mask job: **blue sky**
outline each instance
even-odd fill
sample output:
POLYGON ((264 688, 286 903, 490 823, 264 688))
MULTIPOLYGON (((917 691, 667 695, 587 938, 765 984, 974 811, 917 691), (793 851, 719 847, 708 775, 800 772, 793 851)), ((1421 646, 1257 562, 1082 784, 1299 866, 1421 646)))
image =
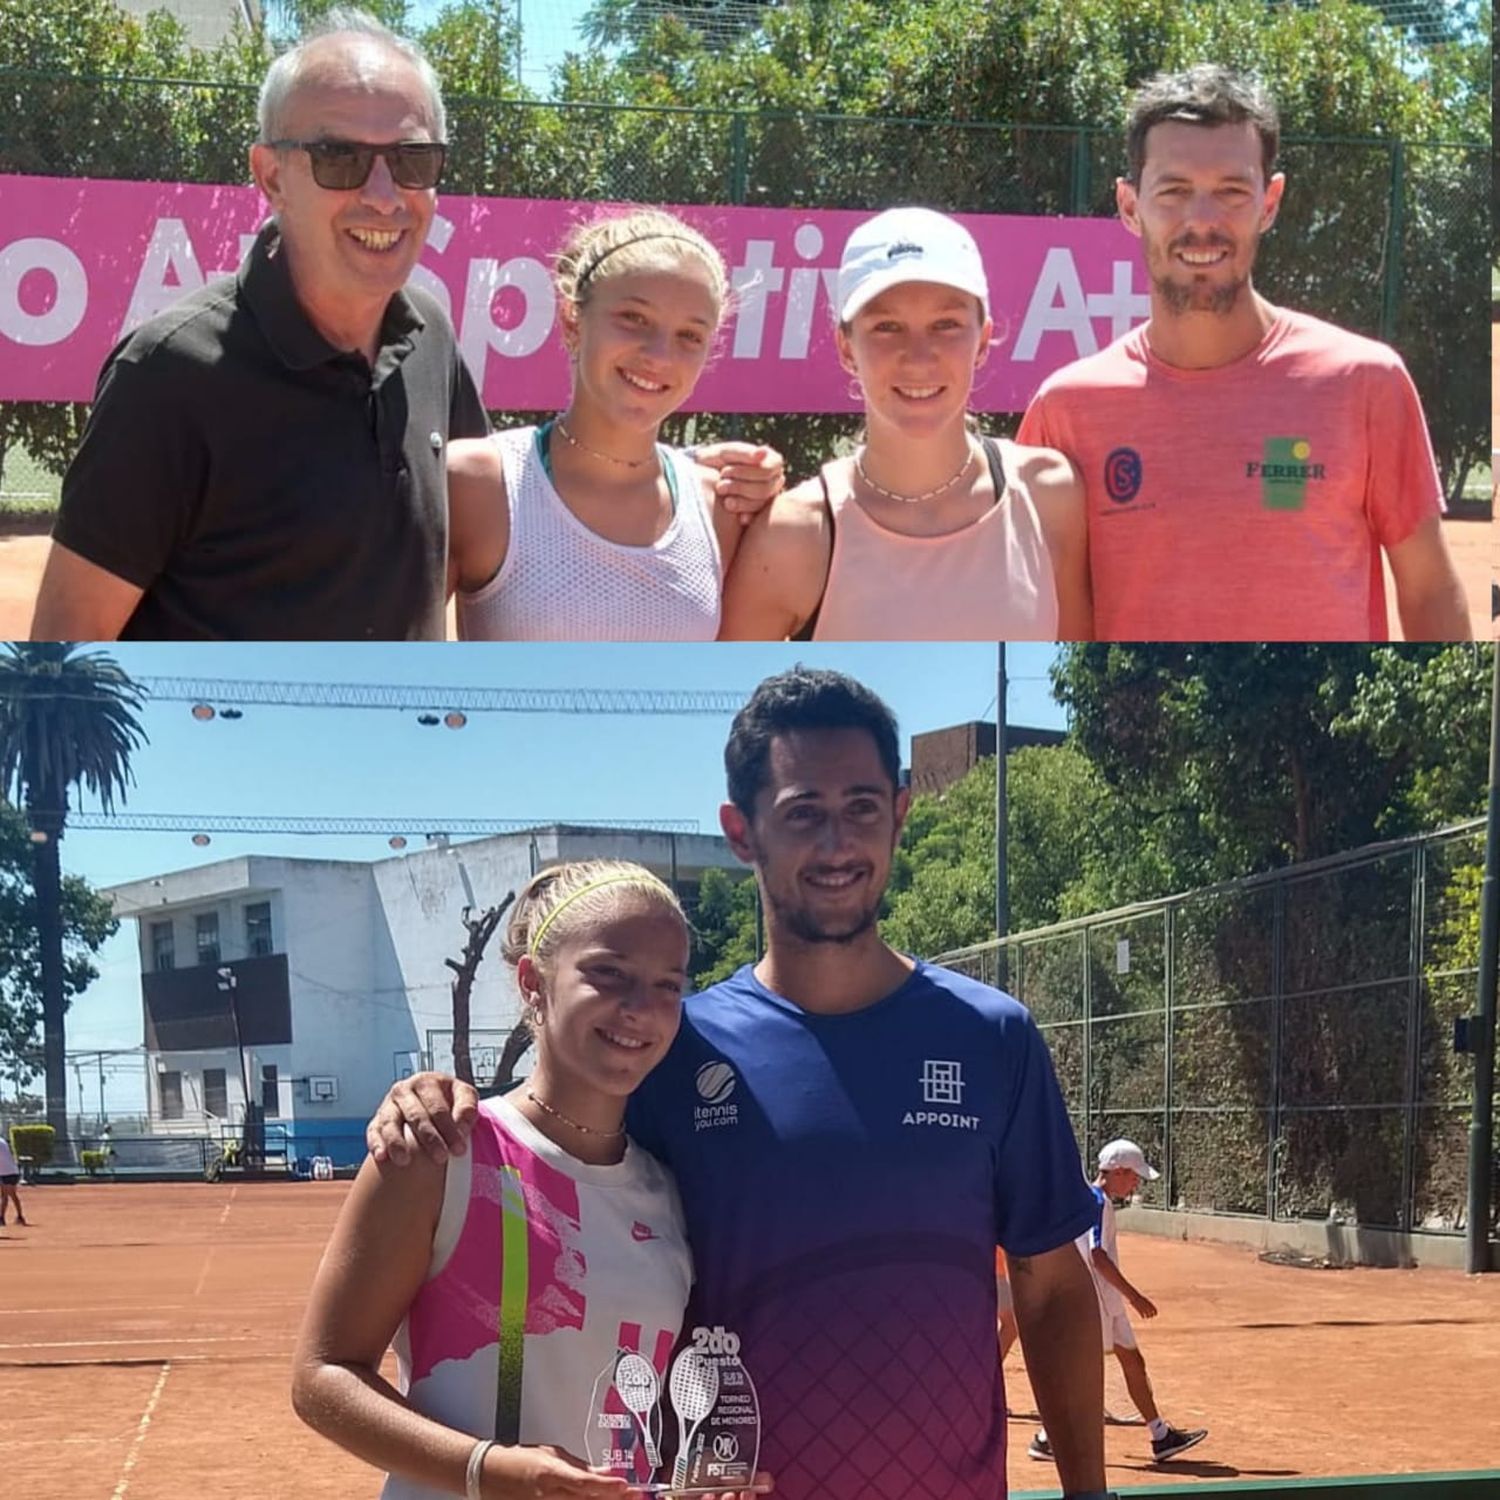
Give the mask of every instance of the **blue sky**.
MULTIPOLYGON (((129 809, 142 812, 387 817, 420 848, 420 831, 455 816, 547 820, 581 819, 697 820, 703 832, 716 832, 728 715, 615 717, 474 713, 462 731, 418 725, 415 713, 355 709, 247 708, 243 720, 198 723, 183 703, 147 706, 141 719, 151 742, 135 755, 129 809)), ((464 686, 752 689, 759 680, 798 661, 847 671, 880 693, 899 716, 905 754, 911 734, 993 715, 997 653, 994 646, 939 644, 633 646, 407 645, 175 645, 162 643, 108 647, 127 672, 139 676, 431 685, 460 703, 464 686)), ((370 860, 390 856, 384 836, 215 835, 207 849, 193 846, 188 835, 73 829, 61 844, 65 868, 102 887, 252 852, 370 860)), ((69 1051, 135 1047, 141 1042, 138 967, 133 921, 100 954, 101 979, 73 1003, 68 1022, 69 1051)), ((1008 648, 1010 722, 1062 728, 1047 676, 1054 647, 1013 645, 1008 648)), ((121 1062, 107 1082, 106 1102, 113 1111, 139 1107, 139 1065, 121 1062)), ((86 1107, 95 1108, 96 1085, 85 1088, 86 1107)))

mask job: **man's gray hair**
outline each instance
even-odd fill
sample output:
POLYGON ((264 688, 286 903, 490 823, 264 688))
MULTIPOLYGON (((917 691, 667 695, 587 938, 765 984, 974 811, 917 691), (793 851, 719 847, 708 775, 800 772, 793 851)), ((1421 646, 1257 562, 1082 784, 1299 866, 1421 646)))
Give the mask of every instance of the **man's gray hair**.
POLYGON ((258 140, 267 144, 281 137, 281 122, 287 100, 294 90, 310 44, 330 35, 350 35, 371 40, 410 62, 420 73, 431 99, 435 139, 445 140, 446 116, 437 75, 419 48, 391 31, 368 13, 354 8, 338 6, 331 9, 303 34, 296 44, 273 61, 261 86, 258 103, 258 140))

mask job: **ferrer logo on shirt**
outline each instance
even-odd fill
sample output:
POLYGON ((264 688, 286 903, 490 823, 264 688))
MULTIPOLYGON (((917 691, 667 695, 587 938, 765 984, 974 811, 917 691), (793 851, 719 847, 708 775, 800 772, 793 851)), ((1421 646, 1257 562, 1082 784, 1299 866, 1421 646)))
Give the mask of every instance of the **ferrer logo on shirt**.
POLYGON ((695 1076, 695 1084, 702 1103, 694 1108, 694 1123, 696 1131, 737 1124, 737 1104, 728 1102, 737 1085, 737 1077, 732 1067, 720 1059, 702 1064, 695 1076))
MULTIPOLYGON (((961 1105, 965 1084, 962 1077, 962 1066, 958 1061, 929 1059, 924 1062, 920 1080, 924 1105, 961 1105)), ((907 1110, 903 1117, 903 1124, 969 1130, 978 1130, 979 1117, 950 1110, 923 1109, 915 1111, 907 1110)))
POLYGON ((1258 462, 1251 460, 1246 461, 1245 478, 1260 480, 1262 508, 1274 510, 1302 510, 1305 504, 1308 483, 1325 479, 1325 465, 1311 461, 1312 447, 1309 439, 1293 437, 1267 437, 1264 442, 1262 459, 1258 462))

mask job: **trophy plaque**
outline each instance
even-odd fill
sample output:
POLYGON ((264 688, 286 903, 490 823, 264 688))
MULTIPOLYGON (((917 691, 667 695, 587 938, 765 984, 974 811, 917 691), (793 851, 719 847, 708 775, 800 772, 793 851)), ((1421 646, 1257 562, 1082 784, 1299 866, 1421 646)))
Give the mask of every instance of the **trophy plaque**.
POLYGON ((693 1329, 690 1342, 674 1358, 664 1387, 652 1363, 639 1352, 621 1349, 594 1383, 584 1447, 592 1466, 620 1478, 644 1493, 706 1494, 754 1489, 761 1422, 754 1384, 739 1357, 739 1336, 717 1326, 693 1329), (663 1462, 664 1427, 670 1444, 670 1466, 663 1462), (672 1420, 668 1422, 664 1409, 669 1406, 672 1420))

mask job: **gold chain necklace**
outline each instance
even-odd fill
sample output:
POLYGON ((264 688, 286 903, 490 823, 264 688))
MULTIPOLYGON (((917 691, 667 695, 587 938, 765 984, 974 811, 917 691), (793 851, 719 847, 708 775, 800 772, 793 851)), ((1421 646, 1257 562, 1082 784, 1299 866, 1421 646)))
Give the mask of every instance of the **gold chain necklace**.
POLYGON ((974 460, 974 449, 966 441, 966 456, 961 467, 948 481, 926 492, 916 495, 899 494, 883 487, 873 481, 865 470, 863 463, 864 447, 855 456, 854 467, 861 480, 867 487, 883 497, 902 504, 918 504, 936 497, 950 490, 965 477, 974 460))
POLYGON ((592 456, 620 466, 632 469, 638 469, 659 458, 654 450, 651 458, 634 460, 624 459, 603 452, 583 443, 574 437, 567 428, 561 415, 554 420, 554 427, 571 446, 592 456))
POLYGON ((547 1114, 582 1134, 606 1138, 620 1138, 626 1135, 624 1128, 610 1131, 600 1130, 580 1124, 550 1105, 528 1088, 526 1096, 547 1114))

